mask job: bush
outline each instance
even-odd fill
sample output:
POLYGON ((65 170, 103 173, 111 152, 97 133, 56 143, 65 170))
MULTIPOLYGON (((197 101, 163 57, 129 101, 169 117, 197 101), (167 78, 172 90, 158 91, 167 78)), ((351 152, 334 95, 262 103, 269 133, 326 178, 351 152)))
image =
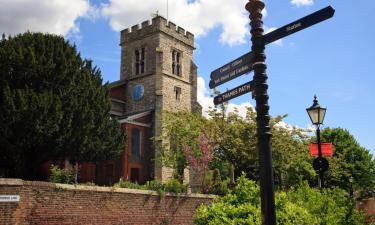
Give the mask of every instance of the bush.
MULTIPOLYGON (((293 225, 296 224, 316 225, 325 224, 333 225, 338 224, 351 224, 355 225, 364 223, 364 217, 356 210, 352 200, 349 199, 346 192, 340 189, 328 189, 321 192, 318 190, 311 188, 306 183, 299 186, 299 187, 288 192, 277 192, 275 196, 276 204, 277 224, 293 225)), ((198 208, 194 220, 195 224, 199 225, 222 224, 234 224, 239 225, 244 224, 261 224, 260 188, 256 183, 247 179, 243 174, 238 180, 237 187, 226 195, 216 199, 211 205, 207 206, 203 205, 198 208)))
POLYGON ((120 178, 119 182, 114 184, 113 186, 116 188, 123 188, 136 189, 140 189, 147 190, 147 189, 144 185, 140 185, 140 184, 127 181, 125 181, 120 178))
POLYGON ((230 181, 229 179, 222 180, 220 175, 220 171, 217 169, 213 170, 211 170, 207 172, 205 178, 204 176, 203 189, 203 193, 206 194, 213 194, 217 195, 222 196, 226 195, 228 192, 229 188, 228 188, 230 181))
POLYGON ((313 215, 317 218, 318 224, 343 224, 348 225, 350 224, 355 225, 364 224, 364 215, 358 212, 355 207, 355 203, 354 199, 350 198, 347 192, 343 190, 338 188, 328 189, 324 189, 323 191, 319 191, 308 186, 309 184, 305 183, 296 188, 292 189, 288 194, 289 201, 293 202, 301 206, 307 210, 313 215))
POLYGON ((164 185, 164 190, 167 192, 175 193, 177 194, 182 193, 186 193, 187 191, 187 186, 183 184, 181 184, 178 180, 174 179, 170 179, 172 180, 168 180, 164 185))
POLYGON ((73 184, 75 179, 74 178, 74 171, 72 170, 64 169, 60 169, 60 168, 56 166, 52 166, 50 170, 51 174, 50 175, 50 181, 54 183, 58 183, 73 184))
POLYGON ((120 181, 113 186, 116 188, 128 188, 133 189, 150 190, 157 191, 160 195, 164 195, 165 192, 176 193, 174 194, 186 193, 187 191, 187 186, 183 184, 181 184, 178 180, 174 179, 172 179, 163 184, 159 181, 155 180, 146 182, 144 185, 142 185, 135 183, 127 181, 123 181, 121 178, 120 181))

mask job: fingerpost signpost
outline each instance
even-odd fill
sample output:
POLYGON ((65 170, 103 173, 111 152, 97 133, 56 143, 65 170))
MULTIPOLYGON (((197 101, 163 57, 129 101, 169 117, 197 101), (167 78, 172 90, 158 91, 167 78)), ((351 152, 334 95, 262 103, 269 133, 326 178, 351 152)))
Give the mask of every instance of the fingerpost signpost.
POLYGON ((251 51, 236 59, 213 71, 210 76, 211 80, 209 84, 210 88, 214 88, 229 81, 249 72, 254 71, 253 80, 219 95, 214 98, 214 104, 218 105, 244 94, 252 92, 256 102, 257 124, 257 145, 259 153, 260 188, 261 194, 261 206, 262 224, 267 225, 275 225, 276 221, 274 191, 274 183, 272 167, 271 135, 271 131, 269 123, 270 119, 268 100, 269 99, 266 69, 267 67, 265 61, 266 57, 264 52, 265 45, 273 42, 330 18, 334 15, 334 9, 330 6, 322 9, 271 32, 264 35, 262 16, 262 11, 265 6, 262 0, 249 0, 245 8, 250 14, 251 39, 252 43, 251 51))

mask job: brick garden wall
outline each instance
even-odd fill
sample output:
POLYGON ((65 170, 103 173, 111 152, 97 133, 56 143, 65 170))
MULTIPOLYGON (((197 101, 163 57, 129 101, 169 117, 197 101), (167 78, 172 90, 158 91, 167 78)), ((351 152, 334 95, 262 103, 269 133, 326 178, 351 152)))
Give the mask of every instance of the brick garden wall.
POLYGON ((192 218, 197 207, 202 204, 208 204, 213 200, 214 196, 196 194, 175 196, 173 195, 167 195, 163 197, 152 191, 148 191, 128 189, 117 189, 106 187, 79 186, 38 182, 24 181, 17 179, 0 179, 0 195, 20 195, 20 202, 0 202, 0 224, 46 224, 50 225, 57 224, 61 225, 66 224, 153 224, 193 224, 192 218))

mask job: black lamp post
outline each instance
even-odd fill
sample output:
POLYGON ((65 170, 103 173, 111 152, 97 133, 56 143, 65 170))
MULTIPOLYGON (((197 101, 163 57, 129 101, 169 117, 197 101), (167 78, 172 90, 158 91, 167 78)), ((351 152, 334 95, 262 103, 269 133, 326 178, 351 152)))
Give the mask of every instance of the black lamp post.
POLYGON ((324 123, 323 122, 325 116, 326 110, 326 108, 321 107, 318 102, 316 95, 314 97, 313 105, 305 110, 307 111, 307 112, 312 122, 316 127, 316 131, 318 148, 318 156, 319 157, 314 160, 313 165, 314 169, 318 172, 319 176, 318 185, 320 189, 324 186, 323 177, 324 172, 328 169, 329 165, 328 166, 328 161, 324 158, 322 156, 321 144, 320 135, 320 125, 324 123))

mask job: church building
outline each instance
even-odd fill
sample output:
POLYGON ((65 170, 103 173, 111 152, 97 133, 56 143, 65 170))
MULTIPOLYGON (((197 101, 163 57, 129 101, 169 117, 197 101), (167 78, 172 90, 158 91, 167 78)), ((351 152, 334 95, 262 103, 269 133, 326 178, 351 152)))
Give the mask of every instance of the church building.
POLYGON ((121 58, 120 79, 110 84, 110 93, 112 105, 110 115, 121 123, 127 134, 127 142, 122 155, 120 159, 107 162, 102 165, 96 166, 95 173, 93 166, 89 164, 83 164, 81 170, 81 182, 90 181, 95 177, 95 182, 105 184, 117 182, 121 178, 125 180, 141 183, 155 179, 164 181, 170 178, 173 172, 171 168, 164 167, 155 162, 156 152, 152 138, 162 134, 160 120, 163 111, 187 111, 201 114, 201 107, 197 101, 197 66, 193 63, 194 35, 162 17, 158 16, 150 20, 121 31, 120 45, 121 49, 121 58))

